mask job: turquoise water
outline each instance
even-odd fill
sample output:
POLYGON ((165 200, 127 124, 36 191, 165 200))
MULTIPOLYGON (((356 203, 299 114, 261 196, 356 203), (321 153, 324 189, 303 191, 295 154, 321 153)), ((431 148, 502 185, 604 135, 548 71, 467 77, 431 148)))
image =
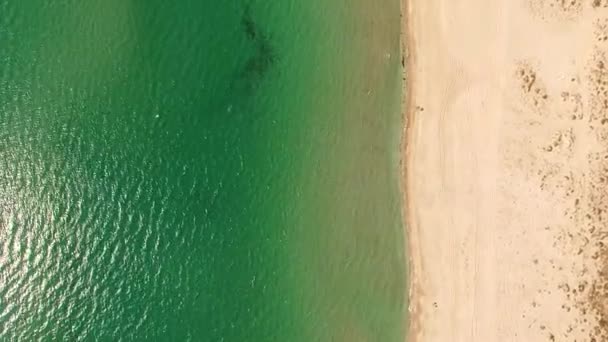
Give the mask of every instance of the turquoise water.
POLYGON ((38 0, 0 0, 0 335, 2 340, 318 341, 403 341, 405 316, 405 269, 398 186, 400 115, 399 5, 397 0, 232 1, 38 0))

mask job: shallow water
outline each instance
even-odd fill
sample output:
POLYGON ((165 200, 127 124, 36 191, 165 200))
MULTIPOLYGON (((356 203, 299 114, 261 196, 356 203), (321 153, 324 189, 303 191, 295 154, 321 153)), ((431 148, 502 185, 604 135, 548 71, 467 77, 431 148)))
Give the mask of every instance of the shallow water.
POLYGON ((202 1, 64 0, 60 1, 0 0, 0 273, 0 334, 4 339, 255 341, 403 341, 405 270, 398 187, 399 95, 399 1, 257 1, 202 1))

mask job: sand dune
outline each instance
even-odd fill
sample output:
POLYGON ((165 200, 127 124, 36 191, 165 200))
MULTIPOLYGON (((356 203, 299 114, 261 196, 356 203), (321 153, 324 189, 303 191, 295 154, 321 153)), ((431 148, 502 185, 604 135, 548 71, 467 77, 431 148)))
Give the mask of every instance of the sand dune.
POLYGON ((403 0, 407 55, 407 131, 404 151, 406 211, 411 271, 411 321, 409 342, 571 341, 608 342, 608 0, 403 0))

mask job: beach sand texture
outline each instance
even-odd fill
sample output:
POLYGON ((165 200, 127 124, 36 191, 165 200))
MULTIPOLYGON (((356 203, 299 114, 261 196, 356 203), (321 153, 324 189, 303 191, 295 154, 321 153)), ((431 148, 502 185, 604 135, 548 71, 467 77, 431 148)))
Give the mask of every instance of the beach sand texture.
POLYGON ((409 342, 443 342, 544 341, 593 342, 608 341, 608 0, 403 0, 407 73, 407 128, 404 152, 405 193, 411 280, 409 342))

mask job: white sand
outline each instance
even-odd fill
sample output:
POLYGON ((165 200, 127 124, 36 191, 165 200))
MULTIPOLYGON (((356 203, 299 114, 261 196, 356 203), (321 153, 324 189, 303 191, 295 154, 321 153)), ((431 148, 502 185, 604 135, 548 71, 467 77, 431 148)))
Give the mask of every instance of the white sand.
POLYGON ((408 123, 404 156, 408 239, 411 262, 411 311, 410 342, 577 341, 608 341, 608 242, 608 7, 608 0, 404 0, 408 51, 408 123))

